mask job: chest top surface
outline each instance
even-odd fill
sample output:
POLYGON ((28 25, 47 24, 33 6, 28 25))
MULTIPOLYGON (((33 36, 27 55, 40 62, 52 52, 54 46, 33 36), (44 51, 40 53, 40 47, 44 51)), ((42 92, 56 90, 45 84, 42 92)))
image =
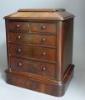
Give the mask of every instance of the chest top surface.
POLYGON ((15 19, 25 19, 29 20, 32 19, 37 20, 35 19, 39 19, 43 20, 41 19, 48 20, 63 20, 74 17, 73 15, 68 12, 64 9, 21 9, 16 12, 7 16, 5 16, 5 19, 12 19, 10 20, 15 19))

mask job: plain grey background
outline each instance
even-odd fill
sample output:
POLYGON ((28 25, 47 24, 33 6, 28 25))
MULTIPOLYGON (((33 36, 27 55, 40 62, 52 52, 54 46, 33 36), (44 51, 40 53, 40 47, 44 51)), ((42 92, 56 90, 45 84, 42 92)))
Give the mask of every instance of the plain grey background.
POLYGON ((85 96, 84 94, 85 90, 85 56, 85 6, 85 0, 0 0, 0 81, 1 79, 0 86, 0 99, 3 100, 10 100, 12 98, 8 96, 6 97, 5 95, 7 92, 9 96, 11 92, 11 96, 14 97, 14 100, 17 98, 23 100, 24 97, 26 99, 24 100, 29 100, 26 98, 30 98, 30 100, 48 100, 46 99, 55 100, 68 100, 69 98, 75 100, 82 100, 79 98, 84 98, 85 96), (42 94, 37 94, 34 92, 25 89, 15 90, 18 89, 17 87, 13 88, 15 87, 6 84, 4 80, 5 80, 5 76, 4 71, 7 67, 6 47, 6 41, 5 26, 5 22, 3 18, 6 15, 13 12, 18 11, 16 10, 20 8, 64 8, 68 11, 75 15, 76 16, 74 21, 74 33, 73 50, 73 62, 75 65, 75 71, 74 78, 71 83, 64 97, 62 98, 57 98, 49 96, 42 94), (21 92, 23 94, 25 94, 21 96, 19 93, 21 92), (2 89, 2 93, 1 91, 2 89), (8 99, 6 98, 8 97, 8 99), (8 91, 9 90, 11 91, 8 91))

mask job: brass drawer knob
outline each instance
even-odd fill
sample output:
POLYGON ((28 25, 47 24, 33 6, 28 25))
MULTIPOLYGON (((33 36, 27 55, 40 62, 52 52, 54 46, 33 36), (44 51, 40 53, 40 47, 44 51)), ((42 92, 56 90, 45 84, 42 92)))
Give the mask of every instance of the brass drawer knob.
POLYGON ((45 55, 48 53, 44 52, 42 54, 43 56, 47 56, 45 55))
POLYGON ((41 25, 41 29, 43 30, 47 28, 46 25, 41 25))
POLYGON ((46 71, 46 67, 45 66, 41 66, 41 70, 44 71, 46 71))
POLYGON ((18 66, 21 67, 22 66, 22 62, 18 62, 18 66))

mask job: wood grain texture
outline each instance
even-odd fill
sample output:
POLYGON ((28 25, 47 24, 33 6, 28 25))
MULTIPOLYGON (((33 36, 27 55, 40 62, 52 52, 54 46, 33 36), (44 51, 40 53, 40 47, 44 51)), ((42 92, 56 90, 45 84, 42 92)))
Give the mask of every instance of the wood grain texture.
POLYGON ((22 59, 13 57, 11 58, 10 59, 10 64, 11 70, 15 71, 24 72, 28 72, 40 75, 46 77, 51 78, 55 78, 55 69, 56 65, 54 64, 45 63, 33 61, 22 59))
POLYGON ((35 11, 37 10, 32 11, 34 10, 29 11, 31 10, 26 11, 28 10, 24 11, 26 10, 16 12, 7 16, 3 17, 6 19, 15 20, 13 19, 24 20, 22 19, 31 20, 29 19, 36 20, 40 20, 38 19, 43 20, 43 19, 46 20, 62 20, 62 21, 67 19, 70 18, 74 17, 74 15, 69 13, 67 11, 60 9, 62 10, 56 10, 48 11, 50 10, 47 11, 41 10, 41 13, 40 10, 35 11))
POLYGON ((8 42, 11 43, 16 43, 16 42, 20 44, 27 44, 31 45, 29 44, 37 45, 41 45, 49 47, 48 46, 56 47, 56 36, 54 35, 50 35, 49 33, 49 36, 43 33, 41 34, 37 34, 33 33, 35 34, 27 33, 28 34, 24 33, 16 33, 16 35, 14 31, 14 33, 12 32, 11 31, 8 35, 8 42))
POLYGON ((55 56, 56 52, 56 49, 46 48, 34 46, 29 46, 25 45, 21 44, 23 45, 17 44, 8 44, 8 49, 9 47, 8 53, 9 51, 10 56, 14 56, 28 59, 29 58, 34 58, 44 60, 51 61, 55 61, 56 59, 56 54, 55 56))
POLYGON ((11 15, 5 17, 6 28, 7 48, 8 65, 8 69, 6 70, 7 80, 8 83, 11 84, 22 87, 26 88, 45 93, 55 96, 63 96, 73 76, 74 69, 74 65, 72 63, 72 58, 73 38, 73 15, 62 9, 60 10, 48 10, 47 12, 47 9, 38 10, 26 9, 20 9, 15 13, 11 15))
POLYGON ((49 81, 49 79, 45 77, 45 78, 41 76, 36 75, 29 73, 29 74, 25 72, 20 73, 22 72, 11 71, 11 72, 7 70, 6 72, 7 76, 7 82, 10 84, 18 86, 25 88, 26 88, 40 92, 46 93, 50 95, 57 96, 63 96, 65 92, 65 91, 67 88, 73 76, 74 65, 70 65, 63 78, 63 81, 61 82, 57 81, 52 79, 52 80, 50 79, 49 81))

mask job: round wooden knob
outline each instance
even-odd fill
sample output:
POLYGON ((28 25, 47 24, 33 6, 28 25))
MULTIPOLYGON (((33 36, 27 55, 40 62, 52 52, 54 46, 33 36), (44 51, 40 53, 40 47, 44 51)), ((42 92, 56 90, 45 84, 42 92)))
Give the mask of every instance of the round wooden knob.
POLYGON ((46 54, 46 52, 43 52, 42 55, 45 56, 46 54))
POLYGON ((27 29, 29 33, 30 30, 30 25, 29 23, 27 29))
POLYGON ((46 27, 47 26, 43 25, 42 24, 41 29, 46 29, 46 27))
POLYGON ((20 62, 18 62, 18 66, 20 66, 21 68, 22 64, 21 62, 20 62))
POLYGON ((21 36, 19 35, 16 37, 19 39, 21 39, 21 36))
POLYGON ((17 49, 18 53, 21 53, 23 51, 21 50, 23 49, 19 48, 17 49))
POLYGON ((45 42, 46 40, 46 38, 41 38, 41 42, 45 42))
POLYGON ((18 28, 21 26, 18 24, 15 26, 18 28))
POLYGON ((30 26, 30 24, 28 24, 28 29, 30 26))
POLYGON ((46 67, 45 66, 41 66, 42 70, 42 71, 46 71, 46 67))
POLYGON ((12 71, 10 67, 9 70, 10 73, 12 71))

